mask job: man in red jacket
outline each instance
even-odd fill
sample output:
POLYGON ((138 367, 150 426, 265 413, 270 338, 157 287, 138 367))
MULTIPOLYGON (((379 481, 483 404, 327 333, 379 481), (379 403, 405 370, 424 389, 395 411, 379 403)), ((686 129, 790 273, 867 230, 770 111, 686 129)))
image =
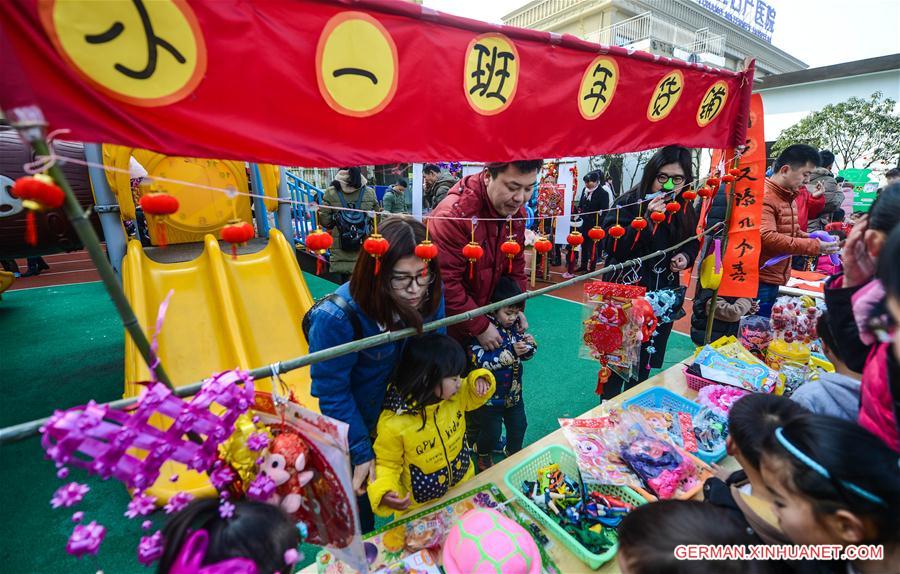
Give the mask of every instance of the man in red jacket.
MULTIPOLYGON (((446 311, 448 316, 466 312, 489 303, 492 294, 502 275, 510 275, 524 291, 526 287, 524 248, 510 260, 501 251, 501 245, 511 237, 524 246, 524 219, 512 220, 512 233, 505 217, 525 218, 524 206, 532 195, 538 174, 543 162, 539 159, 505 163, 489 163, 482 172, 465 177, 450 190, 447 196, 431 214, 430 230, 432 238, 440 250, 439 260, 444 288, 446 311), (483 256, 475 262, 470 274, 470 263, 462 254, 463 247, 473 239, 472 217, 477 218, 473 238, 484 250, 483 256)), ((484 315, 448 328, 449 334, 463 342, 475 336, 485 350, 495 350, 502 342, 501 335, 484 315)))

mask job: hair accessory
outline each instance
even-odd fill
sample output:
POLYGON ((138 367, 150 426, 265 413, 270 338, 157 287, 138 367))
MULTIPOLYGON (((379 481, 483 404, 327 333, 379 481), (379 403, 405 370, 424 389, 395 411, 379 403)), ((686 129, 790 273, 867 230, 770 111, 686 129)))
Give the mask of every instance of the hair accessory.
MULTIPOLYGON (((778 427, 775 431, 775 435, 778 441, 789 453, 826 479, 833 480, 829 471, 823 466, 804 453, 790 442, 784 434, 783 427, 778 427)), ((835 479, 842 485, 852 491, 859 496, 869 501, 882 506, 887 506, 886 502, 880 497, 848 481, 835 479)))
POLYGON ((233 558, 205 566, 201 566, 207 549, 209 538, 208 533, 204 530, 198 530, 190 535, 184 544, 178 556, 169 571, 170 574, 258 574, 258 570, 254 562, 245 558, 233 558))
POLYGON ((138 561, 145 566, 149 566, 161 557, 163 553, 162 532, 158 529, 152 536, 142 536, 137 549, 138 561))
POLYGON ((79 503, 91 489, 85 484, 81 484, 76 482, 72 482, 58 488, 51 499, 51 504, 52 508, 69 507, 79 503))
POLYGON ((79 524, 74 527, 73 531, 68 540, 66 547, 66 551, 70 554, 79 558, 85 554, 89 554, 96 555, 105 536, 106 528, 93 521, 86 525, 79 524))

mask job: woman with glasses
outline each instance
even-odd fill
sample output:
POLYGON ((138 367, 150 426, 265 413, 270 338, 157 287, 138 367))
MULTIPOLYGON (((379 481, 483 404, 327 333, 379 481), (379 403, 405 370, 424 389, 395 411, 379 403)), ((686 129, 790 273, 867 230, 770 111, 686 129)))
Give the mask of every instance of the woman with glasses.
MULTIPOLYGON (((685 202, 680 193, 692 185, 692 159, 689 149, 678 146, 667 146, 656 152, 646 164, 640 183, 620 196, 603 219, 602 225, 607 231, 618 222, 627 232, 616 241, 607 233, 605 248, 608 254, 607 264, 619 263, 668 248, 694 235, 698 217, 691 202, 685 202), (655 211, 666 214, 666 221, 660 223, 654 234, 650 214, 655 211), (637 216, 643 217, 648 225, 639 233, 630 225, 637 216), (666 204, 675 201, 680 209, 670 215, 666 210, 666 204)), ((680 301, 675 318, 683 316, 683 291, 680 287, 680 273, 692 265, 698 250, 698 241, 691 241, 679 249, 647 260, 633 272, 625 271, 621 276, 607 279, 621 282, 623 277, 632 279, 649 290, 674 289, 680 301)), ((647 379, 651 368, 662 367, 667 343, 673 324, 660 322, 656 335, 651 342, 642 344, 636 380, 626 381, 614 373, 603 387, 603 398, 610 398, 647 379)))
MULTIPOLYGON (((443 289, 437 259, 426 262, 415 255, 415 246, 425 239, 425 226, 409 216, 386 218, 378 229, 391 246, 381 259, 381 271, 375 274, 375 259, 367 255, 358 257, 349 282, 340 286, 331 298, 315 306, 310 312, 309 351, 314 352, 385 332, 411 327, 421 330, 422 324, 444 317, 443 289)), ((353 485, 357 493, 363 533, 374 529, 374 518, 366 491, 367 484, 374 479, 373 437, 389 379, 402 355, 405 343, 402 339, 311 365, 312 393, 318 399, 321 413, 348 423, 351 461, 353 465, 353 485)))

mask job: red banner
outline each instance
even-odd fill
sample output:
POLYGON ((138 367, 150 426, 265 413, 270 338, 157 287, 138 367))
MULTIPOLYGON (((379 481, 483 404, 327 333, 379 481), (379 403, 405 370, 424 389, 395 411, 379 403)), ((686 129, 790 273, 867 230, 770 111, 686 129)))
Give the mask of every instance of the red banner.
POLYGON ((766 166, 766 149, 763 126, 763 110, 762 97, 758 94, 753 94, 751 102, 746 145, 747 149, 741 157, 737 168, 740 172, 736 180, 732 200, 732 211, 729 223, 727 246, 723 255, 723 273, 718 293, 723 296, 756 298, 758 287, 759 259, 761 248, 760 230, 766 166))
POLYGON ((72 139, 128 145, 176 155, 248 160, 285 165, 328 166, 447 160, 496 161, 635 151, 675 143, 693 147, 726 148, 743 141, 754 67, 738 73, 588 42, 573 37, 489 24, 437 13, 412 3, 386 0, 265 2, 261 1, 135 0, 97 4, 91 0, 9 0, 0 23, 0 104, 11 120, 33 116, 37 105, 53 128, 68 128, 72 139))

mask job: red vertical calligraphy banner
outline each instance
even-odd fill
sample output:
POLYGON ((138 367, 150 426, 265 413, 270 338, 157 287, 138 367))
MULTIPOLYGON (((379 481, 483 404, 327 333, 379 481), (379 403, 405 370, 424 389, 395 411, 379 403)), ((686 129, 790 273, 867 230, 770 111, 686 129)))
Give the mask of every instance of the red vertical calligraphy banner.
POLYGON ((740 173, 737 177, 733 195, 730 199, 732 203, 731 217, 729 222, 727 246, 723 255, 723 273, 718 295, 736 297, 756 297, 758 288, 759 259, 761 248, 760 228, 764 188, 766 151, 763 127, 763 108, 761 95, 754 94, 751 99, 749 126, 747 134, 747 148, 741 157, 738 166, 740 173))

